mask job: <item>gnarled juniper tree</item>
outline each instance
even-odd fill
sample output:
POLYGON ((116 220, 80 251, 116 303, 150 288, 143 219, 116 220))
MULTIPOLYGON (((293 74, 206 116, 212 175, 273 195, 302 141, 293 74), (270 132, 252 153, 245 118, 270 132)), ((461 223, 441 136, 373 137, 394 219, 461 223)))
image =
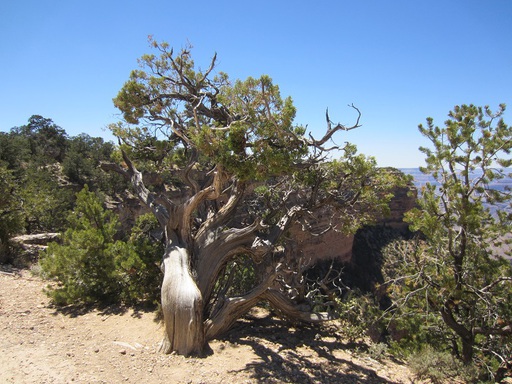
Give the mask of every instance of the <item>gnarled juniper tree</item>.
POLYGON ((140 200, 151 209, 162 227, 166 246, 163 261, 162 306, 166 332, 160 350, 187 355, 201 353, 209 340, 228 330, 233 323, 260 301, 266 301, 281 313, 300 321, 317 322, 330 317, 325 313, 313 313, 297 306, 277 284, 285 272, 279 261, 281 240, 293 223, 301 222, 306 229, 308 220, 320 208, 333 215, 332 224, 348 233, 386 209, 394 179, 391 173, 378 170, 374 160, 357 154, 354 145, 336 146, 332 140, 337 133, 359 127, 359 109, 355 124, 349 127, 332 123, 327 113, 327 131, 319 140, 305 134, 306 129, 293 123, 296 111, 290 98, 281 98, 278 88, 268 76, 232 82, 225 73, 215 73, 216 55, 205 70, 196 69, 189 46, 176 53, 166 44, 150 40, 158 55, 145 55, 140 59, 141 69, 134 71, 113 102, 122 113, 124 121, 113 126, 112 130, 122 144, 123 164, 103 164, 104 169, 114 170, 129 179, 140 200), (250 259, 257 265, 254 286, 246 292, 231 297, 219 281, 229 282, 230 265, 241 258, 250 259), (158 182, 148 183, 141 166, 148 173, 158 174, 158 182), (341 159, 325 161, 333 151, 341 152, 341 159))

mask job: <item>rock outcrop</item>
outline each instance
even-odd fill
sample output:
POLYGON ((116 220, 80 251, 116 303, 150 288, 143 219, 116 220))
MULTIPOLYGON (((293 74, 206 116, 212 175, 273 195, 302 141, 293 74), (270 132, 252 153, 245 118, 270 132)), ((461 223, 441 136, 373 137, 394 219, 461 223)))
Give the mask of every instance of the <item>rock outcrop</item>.
MULTIPOLYGON (((290 237, 294 239, 293 251, 296 256, 303 257, 307 265, 313 265, 319 262, 327 260, 333 260, 346 264, 352 262, 355 235, 345 235, 339 232, 332 230, 317 236, 313 233, 320 232, 329 225, 330 215, 327 213, 317 215, 318 221, 314 227, 307 231, 303 231, 301 227, 297 225, 292 228, 290 237)), ((396 231, 407 231, 408 224, 403 221, 404 214, 415 206, 416 202, 416 190, 413 186, 397 188, 390 203, 390 211, 389 215, 379 218, 375 226, 389 228, 396 231)))
POLYGON ((17 267, 24 267, 32 263, 37 260, 40 252, 46 249, 49 243, 59 241, 61 237, 61 233, 41 233, 39 234, 31 234, 18 236, 10 239, 11 244, 18 249, 17 256, 10 257, 5 260, 1 260, 2 263, 11 264, 11 263, 17 267))

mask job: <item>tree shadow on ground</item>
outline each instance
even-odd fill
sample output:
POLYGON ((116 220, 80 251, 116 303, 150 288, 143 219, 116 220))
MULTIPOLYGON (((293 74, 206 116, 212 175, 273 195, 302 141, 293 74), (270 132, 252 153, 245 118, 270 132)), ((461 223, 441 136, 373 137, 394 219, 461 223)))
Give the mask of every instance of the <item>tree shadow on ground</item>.
POLYGON ((101 304, 74 304, 70 305, 62 306, 53 305, 54 312, 51 314, 55 315, 59 314, 73 318, 83 316, 92 312, 97 312, 98 316, 122 315, 132 310, 133 312, 130 317, 137 318, 141 318, 144 313, 156 313, 155 318, 156 322, 160 321, 155 305, 146 305, 128 306, 117 304, 99 305, 101 304))
POLYGON ((335 356, 334 351, 344 350, 365 349, 367 345, 342 342, 333 332, 324 327, 306 327, 302 325, 295 327, 291 322, 269 315, 263 318, 247 318, 239 321, 231 332, 221 340, 234 344, 249 345, 262 360, 253 362, 247 364, 244 370, 252 372, 252 377, 261 383, 364 383, 368 384, 373 383, 393 384, 394 382, 380 376, 373 370, 345 359, 335 356))

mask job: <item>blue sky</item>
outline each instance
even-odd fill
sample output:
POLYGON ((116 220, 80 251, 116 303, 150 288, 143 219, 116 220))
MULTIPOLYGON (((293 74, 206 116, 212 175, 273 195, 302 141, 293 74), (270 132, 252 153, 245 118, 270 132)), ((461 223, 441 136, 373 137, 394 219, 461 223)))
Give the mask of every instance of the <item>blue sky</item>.
POLYGON ((358 146, 360 152, 376 157, 380 166, 415 167, 423 164, 423 156, 417 148, 426 144, 416 127, 431 115, 440 126, 455 104, 489 105, 495 109, 501 102, 510 106, 504 120, 512 123, 512 62, 512 0, 412 0, 252 1, 185 1, 159 0, 131 1, 18 0, 0 2, 0 131, 25 124, 31 115, 38 114, 51 119, 73 136, 83 132, 112 139, 105 127, 119 119, 112 100, 137 64, 137 58, 151 51, 147 40, 148 34, 179 48, 191 42, 196 63, 204 69, 215 51, 218 55, 218 69, 236 79, 269 74, 279 86, 283 96, 291 95, 298 110, 296 122, 307 126, 318 136, 325 128, 325 110, 328 106, 332 121, 352 125, 356 116, 347 105, 352 103, 361 110, 363 127, 338 136, 337 142, 350 141, 358 146))

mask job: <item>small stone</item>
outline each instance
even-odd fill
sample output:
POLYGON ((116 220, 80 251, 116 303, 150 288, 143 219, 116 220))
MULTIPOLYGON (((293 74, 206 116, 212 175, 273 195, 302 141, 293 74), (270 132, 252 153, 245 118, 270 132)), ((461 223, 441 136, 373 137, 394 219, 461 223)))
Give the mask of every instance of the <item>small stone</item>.
POLYGON ((127 354, 125 353, 127 353, 125 349, 123 349, 119 351, 120 354, 125 355, 127 354))

